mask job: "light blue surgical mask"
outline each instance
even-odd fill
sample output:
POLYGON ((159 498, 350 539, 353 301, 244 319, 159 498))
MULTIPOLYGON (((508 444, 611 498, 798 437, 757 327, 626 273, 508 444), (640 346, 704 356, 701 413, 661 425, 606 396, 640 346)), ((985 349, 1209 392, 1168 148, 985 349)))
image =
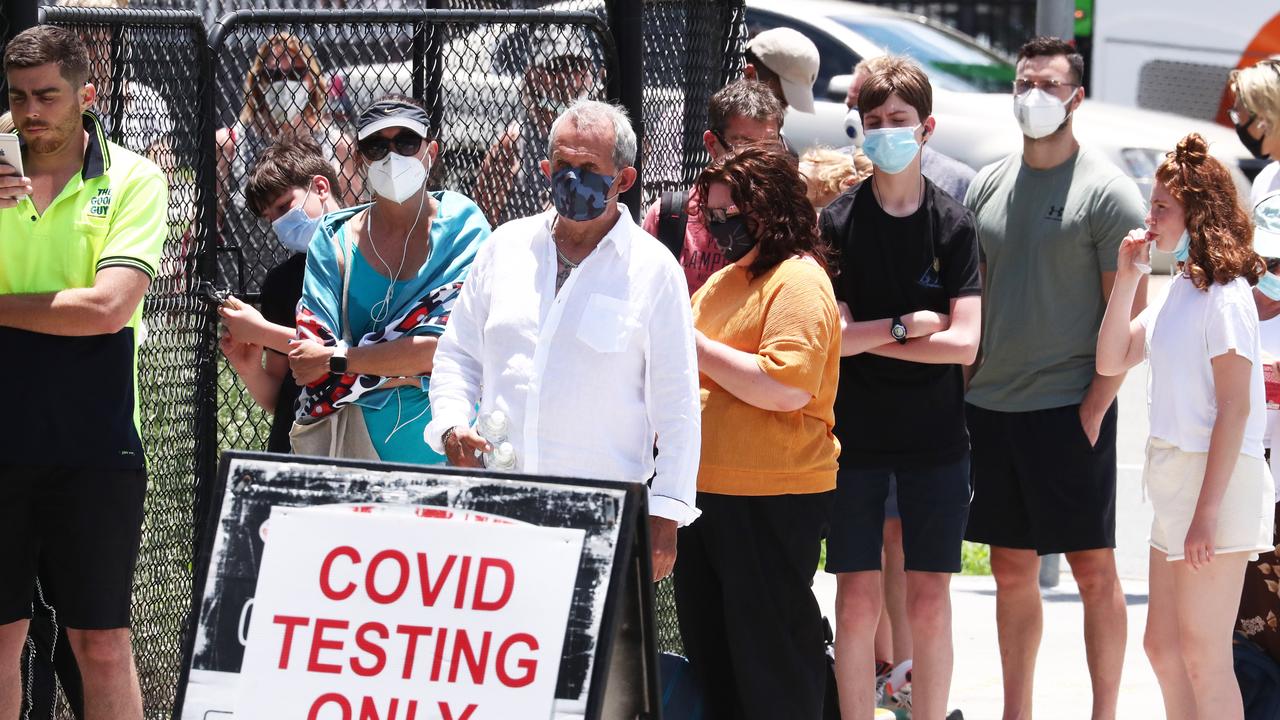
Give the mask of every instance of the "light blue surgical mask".
POLYGON ((272 224, 272 228, 281 244, 288 249, 297 252, 305 253, 319 225, 322 218, 311 218, 304 209, 311 190, 308 186, 307 194, 302 202, 279 217, 272 224))
POLYGON ((866 131, 862 150, 873 163, 877 169, 888 174, 896 174, 901 172, 909 165, 920 149, 920 144, 914 136, 919 125, 911 127, 885 128, 866 131))
POLYGON ((1177 244, 1172 252, 1175 258, 1178 262, 1186 262, 1189 257, 1189 246, 1190 238, 1188 233, 1185 229, 1180 236, 1177 244))
POLYGON ((1270 272, 1264 272, 1258 282, 1257 287, 1260 292, 1272 300, 1280 300, 1280 278, 1270 272))

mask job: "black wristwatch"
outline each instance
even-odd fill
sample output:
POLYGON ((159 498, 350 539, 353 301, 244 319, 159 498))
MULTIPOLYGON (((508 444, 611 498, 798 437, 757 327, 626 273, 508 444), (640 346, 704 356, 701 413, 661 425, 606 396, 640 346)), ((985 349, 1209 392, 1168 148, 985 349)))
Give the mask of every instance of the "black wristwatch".
POLYGON ((908 331, 900 316, 893 316, 891 323, 890 334, 894 340, 900 344, 906 344, 908 337, 908 331))
POLYGON ((346 374, 348 366, 347 357, 347 348, 339 345, 329 359, 329 372, 335 374, 346 374))

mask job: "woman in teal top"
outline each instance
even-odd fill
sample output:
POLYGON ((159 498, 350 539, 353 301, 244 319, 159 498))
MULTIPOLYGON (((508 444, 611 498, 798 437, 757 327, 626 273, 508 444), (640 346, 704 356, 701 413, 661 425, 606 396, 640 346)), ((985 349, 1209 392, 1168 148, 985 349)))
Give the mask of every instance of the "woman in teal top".
POLYGON ((436 342, 481 241, 488 237, 491 228, 478 207, 467 197, 450 191, 427 191, 424 183, 438 152, 437 142, 428 141, 427 114, 416 102, 403 97, 380 100, 362 113, 358 125, 358 146, 375 202, 323 217, 310 247, 298 318, 299 335, 290 354, 291 367, 303 390, 296 421, 302 425, 317 422, 335 412, 361 412, 375 454, 383 461, 441 464, 446 460, 423 443, 423 430, 431 418, 427 392, 436 342))

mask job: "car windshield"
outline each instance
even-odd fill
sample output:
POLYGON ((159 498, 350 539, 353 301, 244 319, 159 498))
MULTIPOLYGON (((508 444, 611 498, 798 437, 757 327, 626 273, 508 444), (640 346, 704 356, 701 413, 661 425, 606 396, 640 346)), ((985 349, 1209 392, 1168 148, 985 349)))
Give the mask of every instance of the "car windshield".
POLYGON ((921 63, 935 84, 949 90, 975 92, 1008 92, 1015 75, 1015 68, 1005 60, 960 36, 947 33, 925 24, 897 18, 850 15, 836 15, 831 18, 891 53, 906 55, 921 63))

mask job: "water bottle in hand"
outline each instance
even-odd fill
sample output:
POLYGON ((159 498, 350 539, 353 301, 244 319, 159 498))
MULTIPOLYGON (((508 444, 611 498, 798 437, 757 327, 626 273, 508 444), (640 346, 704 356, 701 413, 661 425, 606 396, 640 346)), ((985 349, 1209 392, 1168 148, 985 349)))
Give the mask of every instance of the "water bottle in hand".
POLYGON ((514 447, 508 440, 508 418, 502 410, 494 410, 489 413, 483 415, 477 420, 476 430, 491 445, 491 450, 483 454, 484 466, 491 469, 506 470, 515 469, 516 463, 514 447))
POLYGON ((476 431, 491 444, 495 446, 508 439, 508 418, 502 410, 494 410, 480 416, 476 424, 476 431))
POLYGON ((499 470, 512 470, 516 469, 516 455, 513 444, 508 441, 504 441, 493 446, 493 450, 485 455, 485 464, 488 469, 499 470))

